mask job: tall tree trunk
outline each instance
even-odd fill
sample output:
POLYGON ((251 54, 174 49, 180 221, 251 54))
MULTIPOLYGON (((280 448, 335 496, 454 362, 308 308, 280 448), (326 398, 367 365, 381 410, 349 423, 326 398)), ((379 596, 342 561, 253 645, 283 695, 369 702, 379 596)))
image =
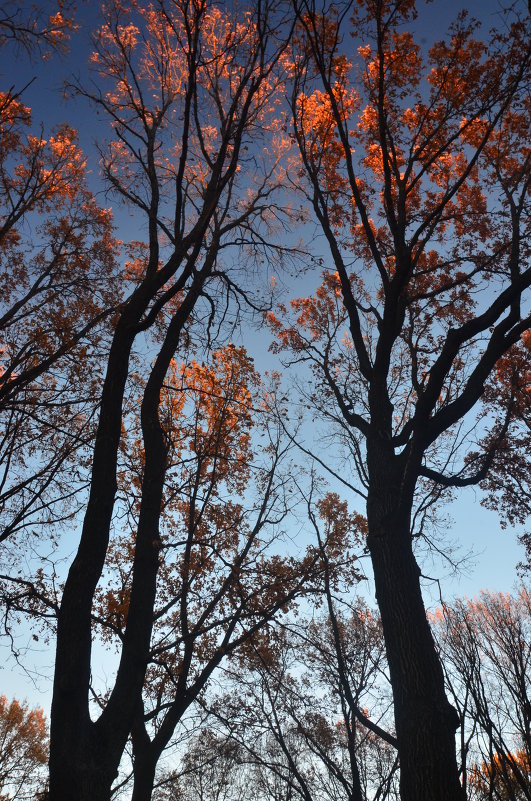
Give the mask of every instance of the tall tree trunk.
POLYGON ((104 386, 94 454, 90 493, 79 548, 68 575, 59 612, 50 741, 50 801, 107 801, 133 723, 135 704, 140 701, 147 662, 152 626, 160 543, 159 522, 166 465, 166 445, 158 414, 161 388, 169 365, 178 345, 180 333, 194 306, 204 281, 210 270, 212 259, 196 277, 184 300, 172 319, 145 388, 141 411, 145 464, 135 550, 129 608, 120 661, 113 690, 97 722, 90 722, 88 704, 91 662, 91 616, 94 593, 102 572, 108 545, 116 484, 116 469, 122 419, 122 400, 128 373, 129 354, 134 338, 131 322, 138 318, 138 304, 131 304, 118 323, 110 353, 104 386))
POLYGON ((133 336, 127 330, 127 319, 124 315, 117 327, 110 353, 104 385, 93 459, 91 486, 78 552, 70 568, 64 589, 58 620, 54 687, 51 714, 50 749, 50 801, 98 801, 108 798, 111 784, 118 767, 119 757, 111 776, 105 769, 111 750, 102 731, 97 739, 93 735, 95 725, 90 719, 88 706, 92 644, 91 629, 92 600, 103 566, 107 549, 116 487, 116 465, 121 429, 122 402, 133 336), (108 792, 102 796, 97 788, 103 780, 108 782, 108 792), (100 758, 105 761, 97 768, 100 758))
POLYGON ((378 469, 373 473, 368 502, 368 543, 374 572, 376 595, 381 617, 394 700, 394 707, 400 766, 401 801, 463 801, 464 797, 458 775, 455 745, 455 731, 459 723, 457 714, 446 698, 443 674, 426 614, 420 587, 420 571, 412 550, 410 523, 413 492, 405 490, 398 458, 378 460, 378 469))

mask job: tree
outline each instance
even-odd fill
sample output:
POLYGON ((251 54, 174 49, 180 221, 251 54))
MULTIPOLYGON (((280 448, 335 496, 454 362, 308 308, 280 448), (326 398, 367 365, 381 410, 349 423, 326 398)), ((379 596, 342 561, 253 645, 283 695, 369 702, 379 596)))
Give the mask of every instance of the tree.
POLYGON ((210 746, 224 749, 227 742, 236 744, 239 762, 251 766, 249 783, 254 782, 253 797, 331 801, 396 798, 396 739, 385 727, 391 705, 380 621, 359 598, 352 598, 352 587, 360 578, 355 552, 365 534, 364 520, 358 515, 351 515, 335 493, 328 493, 316 505, 315 513, 309 503, 309 512, 316 531, 321 567, 317 592, 309 599, 319 606, 325 597, 326 613, 310 618, 291 615, 265 636, 254 637, 225 670, 226 678, 218 697, 206 698, 204 705, 210 713, 205 725, 217 734, 210 746))
POLYGON ((236 743, 224 741, 207 729, 203 729, 189 742, 179 771, 167 777, 163 786, 156 796, 156 801, 208 801, 212 799, 219 801, 245 801, 249 796, 252 787, 253 797, 258 799, 257 788, 236 743))
POLYGON ((88 98, 110 124, 111 141, 100 147, 104 176, 113 191, 143 222, 147 231, 146 242, 133 243, 128 270, 131 290, 121 305, 114 327, 102 388, 89 492, 79 547, 66 579, 58 613, 56 659, 50 735, 50 801, 108 799, 141 698, 150 652, 154 609, 163 542, 160 527, 165 481, 169 465, 169 443, 161 407, 163 388, 176 353, 185 347, 192 328, 209 344, 218 301, 234 293, 239 301, 248 297, 245 285, 238 281, 238 264, 231 271, 230 246, 246 246, 247 272, 250 259, 273 253, 268 237, 280 211, 274 196, 282 177, 282 122, 275 99, 280 87, 275 72, 283 46, 274 32, 282 29, 282 21, 266 3, 239 18, 204 0, 176 1, 146 7, 111 2, 104 10, 104 24, 96 33, 92 63, 99 77, 96 89, 77 85, 73 89, 88 98), (140 417, 143 461, 134 535, 130 550, 130 580, 126 624, 121 636, 116 677, 94 722, 89 713, 92 629, 97 584, 102 577, 113 527, 121 445, 129 411, 123 400, 134 374, 141 384, 140 417))
POLYGON ((272 638, 270 651, 262 642, 234 670, 233 682, 238 688, 237 699, 230 685, 224 688, 225 694, 211 703, 214 721, 206 723, 213 729, 217 718, 221 744, 227 738, 238 745, 240 760, 255 768, 265 798, 274 797, 276 787, 281 798, 299 798, 305 801, 361 801, 367 799, 395 799, 397 762, 393 736, 382 728, 390 706, 390 698, 385 677, 385 660, 379 622, 358 598, 346 616, 336 615, 335 624, 343 631, 353 633, 343 650, 341 664, 337 658, 332 627, 327 618, 311 621, 302 619, 288 623, 283 632, 272 638))
MULTIPOLYGON (((492 461, 491 467, 481 486, 485 493, 482 504, 489 508, 499 512, 502 526, 524 526, 531 513, 531 494, 527 478, 528 470, 527 456, 531 447, 531 371, 530 367, 531 333, 528 331, 523 334, 521 342, 510 350, 506 356, 500 361, 484 394, 484 401, 490 410, 496 410, 498 417, 502 415, 508 403, 508 398, 512 398, 512 419, 511 424, 492 461)), ((519 538, 526 548, 527 561, 520 566, 525 570, 531 568, 531 534, 525 531, 519 538)))
MULTIPOLYGON (((111 212, 99 206, 86 183, 86 160, 78 145, 76 130, 63 124, 45 138, 43 130, 35 132, 30 109, 23 101, 23 90, 13 87, 0 93, 0 280, 2 287, 0 310, 0 543, 10 539, 7 554, 4 546, 3 567, 16 560, 18 550, 33 546, 22 534, 37 531, 44 525, 59 524, 74 512, 76 489, 84 486, 83 451, 92 435, 97 395, 98 370, 105 337, 104 322, 119 300, 116 271, 116 250, 111 212)), ((3 4, 0 16, 0 47, 18 46, 31 56, 64 48, 73 24, 66 6, 56 8, 47 23, 34 13, 27 20, 21 4, 3 4)), ((17 605, 19 595, 29 587, 13 573, 6 577, 2 594, 7 603, 17 605)))
POLYGON ((409 0, 373 0, 339 3, 331 9, 303 0, 292 5, 299 24, 291 58, 293 134, 300 152, 303 188, 327 242, 332 264, 315 296, 292 301, 291 312, 270 317, 279 350, 292 350, 296 362, 312 366, 315 390, 306 400, 323 419, 336 426, 360 483, 355 489, 367 498, 368 541, 393 691, 402 801, 447 801, 463 798, 455 758, 456 712, 446 698, 443 677, 423 603, 414 544, 433 505, 452 489, 481 482, 509 437, 517 404, 513 385, 506 385, 499 416, 479 404, 490 377, 531 327, 527 297, 531 279, 529 260, 529 97, 526 93, 530 57, 528 20, 508 11, 503 32, 494 31, 487 42, 476 38, 476 24, 463 13, 452 26, 448 38, 434 44, 426 55, 414 39, 415 4, 409 0), (471 419, 479 409, 478 427, 471 419))
POLYGON ((475 767, 469 779, 469 785, 472 789, 472 799, 496 799, 496 801, 526 801, 530 798, 529 791, 531 784, 531 772, 529 763, 524 753, 519 751, 511 755, 511 759, 502 766, 500 761, 495 757, 489 765, 484 763, 475 767))
MULTIPOLYGON (((237 798, 242 786, 247 788, 247 795, 259 799, 336 799, 400 797, 392 781, 397 766, 392 738, 382 729, 378 714, 390 701, 386 688, 384 648, 379 620, 360 600, 348 604, 347 595, 338 587, 334 592, 351 611, 351 615, 336 614, 348 675, 348 685, 357 705, 367 706, 365 723, 355 724, 336 648, 336 637, 331 619, 288 619, 266 639, 260 638, 229 666, 230 681, 224 680, 220 696, 207 696, 204 706, 208 716, 191 738, 179 767, 166 777, 161 787, 178 799, 212 798, 218 793, 237 798), (360 775, 362 792, 358 795, 352 778, 360 775), (349 748, 350 732, 354 734, 354 748, 349 748)), ((529 763, 530 612, 529 593, 523 586, 517 594, 483 592, 476 600, 462 599, 438 609, 431 618, 443 665, 447 690, 460 716, 461 765, 465 797, 473 801, 525 801, 531 794, 529 763)))
MULTIPOLYGON (((45 558, 56 548, 60 530, 78 511, 80 493, 87 485, 88 451, 93 438, 108 320, 120 298, 111 212, 99 205, 87 184, 86 162, 73 127, 63 124, 45 137, 43 129, 35 130, 30 109, 24 101, 23 90, 14 87, 0 93, 0 329, 0 539, 2 551, 0 582, 4 630, 12 640, 17 611, 55 615, 55 603, 46 597, 38 559, 45 558)), ((13 5, 9 14, 0 21, 0 46, 20 45, 26 54, 41 56, 64 47, 72 22, 60 8, 43 29, 36 14, 27 26, 23 21, 21 4, 13 5), (9 35, 3 34, 8 19, 9 35)))
POLYGON ((25 704, 21 704, 15 699, 9 702, 5 696, 0 696, 0 799, 16 801, 33 800, 44 784, 43 769, 47 761, 48 751, 47 727, 42 709, 31 709, 25 704))
POLYGON ((72 456, 81 464, 80 448, 90 437, 96 399, 97 378, 106 330, 100 325, 118 303, 112 217, 107 210, 100 208, 85 184, 85 162, 73 130, 65 125, 47 140, 23 131, 31 124, 30 109, 14 100, 2 117, 2 146, 0 154, 0 201, 2 212, 0 236, 0 278, 3 288, 0 310, 0 408, 2 437, 0 447, 0 510, 2 518, 0 542, 21 533, 26 528, 59 519, 66 514, 63 503, 74 493, 72 456), (28 226, 32 231, 28 242, 26 238, 28 226))
POLYGON ((435 617, 434 628, 441 653, 447 684, 459 712, 461 723, 461 771, 472 798, 510 799, 514 801, 531 798, 529 767, 531 760, 531 706, 529 696, 531 681, 531 650, 530 645, 531 605, 528 591, 522 587, 518 595, 483 592, 478 599, 457 601, 454 605, 443 607, 435 617))
POLYGON ((54 2, 44 3, 38 8, 13 0, 4 0, 0 5, 0 47, 9 44, 23 50, 31 59, 37 54, 43 57, 48 57, 54 52, 64 52, 68 44, 71 31, 76 27, 73 18, 73 4, 68 0, 58 0, 54 2))
MULTIPOLYGON (((300 556, 280 556, 283 529, 298 500, 290 456, 292 445, 282 439, 277 426, 272 427, 267 394, 245 350, 230 344, 213 352, 209 363, 194 361, 171 366, 162 393, 160 412, 167 443, 166 472, 161 512, 161 540, 156 601, 146 675, 132 730, 133 778, 132 800, 149 801, 154 786, 158 762, 172 740, 177 726, 198 697, 204 694, 214 671, 233 653, 246 647, 247 641, 272 625, 314 581, 320 569, 319 554, 310 548, 300 556)), ((130 419, 120 469, 123 485, 118 488, 130 511, 126 532, 114 537, 108 552, 105 585, 97 592, 94 617, 106 640, 119 645, 125 636, 131 591, 131 531, 136 531, 145 461, 137 424, 130 419)))

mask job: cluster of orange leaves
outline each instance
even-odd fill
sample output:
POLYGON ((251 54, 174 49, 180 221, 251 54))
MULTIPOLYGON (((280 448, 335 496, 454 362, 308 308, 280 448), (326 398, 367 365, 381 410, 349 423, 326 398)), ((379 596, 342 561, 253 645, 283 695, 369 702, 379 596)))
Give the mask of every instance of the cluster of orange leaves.
MULTIPOLYGON (((186 557, 186 567, 175 561, 175 553, 171 549, 161 564, 159 577, 161 601, 178 596, 182 589, 183 569, 194 583, 195 591, 206 590, 209 582, 216 582, 216 561, 222 553, 225 559, 234 558, 240 543, 242 516, 241 507, 230 495, 243 496, 248 485, 253 457, 251 435, 256 422, 259 380, 252 361, 243 348, 230 344, 213 352, 209 363, 190 362, 172 363, 161 399, 160 418, 166 437, 168 452, 162 523, 168 540, 188 540, 191 546, 186 557)), ((118 585, 105 592, 100 604, 100 614, 120 627, 126 622, 129 592, 129 570, 134 552, 134 537, 120 537, 110 550, 109 561, 118 571, 118 585)), ((120 473, 120 483, 124 494, 136 499, 135 509, 139 509, 144 460, 143 445, 138 437, 128 444, 125 430, 122 449, 126 457, 126 469, 120 473)))
MULTIPOLYGON (((384 211, 390 202, 383 185, 389 180, 394 213, 405 203, 406 224, 426 217, 444 199, 446 209, 434 235, 444 244, 450 236, 484 242, 493 234, 493 218, 488 212, 485 185, 503 179, 508 187, 519 177, 528 157, 529 97, 521 108, 508 111, 490 134, 482 158, 483 172, 472 168, 465 181, 458 185, 459 178, 468 169, 470 149, 479 145, 489 124, 487 118, 467 115, 468 107, 486 105, 508 66, 496 53, 488 54, 485 43, 474 38, 475 24, 460 16, 448 41, 437 42, 430 50, 426 71, 420 49, 410 32, 397 30, 394 26, 416 14, 413 2, 396 5, 394 23, 384 32, 379 53, 370 43, 357 48, 363 67, 360 93, 350 87, 352 79, 360 84, 359 67, 337 52, 338 35, 332 35, 337 23, 333 16, 325 23, 314 22, 319 48, 325 53, 329 47, 327 68, 332 74, 329 91, 300 92, 297 103, 297 123, 304 136, 305 157, 316 172, 327 199, 329 220, 337 228, 349 228, 350 240, 344 244, 370 263, 373 255, 368 245, 367 221, 361 224, 356 212, 362 202, 367 213, 377 213, 384 225, 368 220, 383 254, 393 248, 384 211), (428 83, 429 99, 418 89, 423 79, 428 83), (350 160, 360 173, 354 176, 347 167, 350 160), (452 197, 445 197, 454 184, 458 187, 452 197), (382 139, 382 123, 387 131, 382 139)), ((354 13, 357 23, 369 29, 375 17, 385 20, 387 4, 380 4, 374 13, 370 2, 360 2, 354 13)), ((423 260, 419 272, 437 280, 437 271, 427 270, 423 253, 413 254, 423 260)), ((438 276, 443 287, 451 277, 448 270, 438 276)), ((393 259, 388 259, 388 270, 393 274, 393 259)))
POLYGON ((32 709, 15 699, 9 702, 5 695, 0 695, 0 799, 12 798, 10 791, 23 789, 28 793, 38 779, 38 769, 46 764, 48 757, 48 736, 46 720, 42 709, 32 709))
MULTIPOLYGON (((256 42, 256 26, 248 11, 237 20, 218 7, 199 0, 194 0, 193 10, 180 3, 172 4, 163 15, 154 7, 136 3, 104 6, 107 22, 96 31, 92 64, 110 87, 105 94, 105 106, 112 110, 115 129, 125 124, 128 130, 138 124, 138 135, 145 137, 147 131, 156 132, 160 144, 155 150, 155 166, 161 186, 175 178, 182 149, 181 134, 167 136, 168 131, 181 125, 186 94, 193 84, 201 101, 198 129, 190 132, 184 176, 188 194, 200 196, 211 177, 212 164, 224 146, 229 159, 232 152, 228 119, 235 98, 239 95, 243 81, 253 77, 246 74, 249 70, 257 75, 261 68, 259 62, 252 67, 247 59, 256 42), (191 52, 198 25, 200 36, 200 59, 191 52)), ((286 146, 286 138, 282 133, 280 87, 274 77, 261 73, 248 115, 275 134, 271 146, 274 151, 282 152, 286 146)), ((135 154, 120 137, 110 142, 104 169, 124 186, 134 185, 138 165, 135 154)))

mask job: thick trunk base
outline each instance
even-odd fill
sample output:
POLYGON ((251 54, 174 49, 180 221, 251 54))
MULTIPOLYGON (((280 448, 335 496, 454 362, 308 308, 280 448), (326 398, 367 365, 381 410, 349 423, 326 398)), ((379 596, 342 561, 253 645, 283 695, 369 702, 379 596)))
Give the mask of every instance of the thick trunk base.
POLYGON ((111 801, 111 788, 118 774, 117 765, 120 759, 107 748, 103 739, 97 741, 93 731, 85 737, 80 731, 77 737, 68 742, 63 738, 59 743, 57 738, 50 755, 50 777, 48 801, 111 801))
POLYGON ((396 729, 400 762, 400 775, 401 801, 465 801, 459 780, 456 757, 455 732, 459 722, 456 712, 446 698, 443 674, 426 614, 420 587, 420 572, 413 553, 408 520, 400 522, 400 513, 381 516, 378 525, 371 527, 370 514, 368 543, 373 565, 377 600, 380 611, 393 692, 396 729))
POLYGON ((95 768, 90 774, 85 773, 81 774, 77 771, 63 772, 61 776, 56 776, 50 783, 48 801, 111 801, 111 788, 113 780, 101 775, 101 771, 95 768))

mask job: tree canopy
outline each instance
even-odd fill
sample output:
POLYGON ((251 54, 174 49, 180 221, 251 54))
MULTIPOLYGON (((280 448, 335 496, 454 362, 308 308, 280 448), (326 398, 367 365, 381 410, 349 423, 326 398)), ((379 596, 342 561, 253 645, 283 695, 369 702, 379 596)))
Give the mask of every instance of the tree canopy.
POLYGON ((500 24, 489 31, 463 11, 428 44, 423 32, 429 9, 411 0, 263 0, 244 8, 209 0, 106 1, 97 15, 57 0, 34 10, 22 3, 0 4, 0 50, 13 60, 65 59, 65 118, 45 131, 28 105, 33 83, 1 87, 0 100, 0 586, 4 631, 11 639, 24 618, 55 647, 49 762, 49 801, 106 801, 120 792, 149 801, 154 791, 176 798, 233 791, 211 767, 221 758, 239 793, 247 778, 259 798, 456 801, 470 798, 529 799, 528 595, 446 603, 428 615, 422 591, 423 552, 446 551, 433 534, 438 513, 461 488, 475 485, 505 526, 517 526, 525 546, 529 499, 531 308, 530 217, 530 27, 528 11, 518 2, 498 12, 500 24), (213 720, 219 730, 190 743, 187 766, 195 790, 164 765, 164 755, 186 725, 202 726, 213 720), (70 71, 68 47, 92 27, 87 64, 70 71), (357 598, 365 563, 374 585, 378 611, 357 598), (104 685, 95 676, 95 652, 105 648, 111 669, 104 685), (267 372, 252 356, 272 340, 267 372), (86 146, 84 125, 95 131, 96 144, 86 146))

